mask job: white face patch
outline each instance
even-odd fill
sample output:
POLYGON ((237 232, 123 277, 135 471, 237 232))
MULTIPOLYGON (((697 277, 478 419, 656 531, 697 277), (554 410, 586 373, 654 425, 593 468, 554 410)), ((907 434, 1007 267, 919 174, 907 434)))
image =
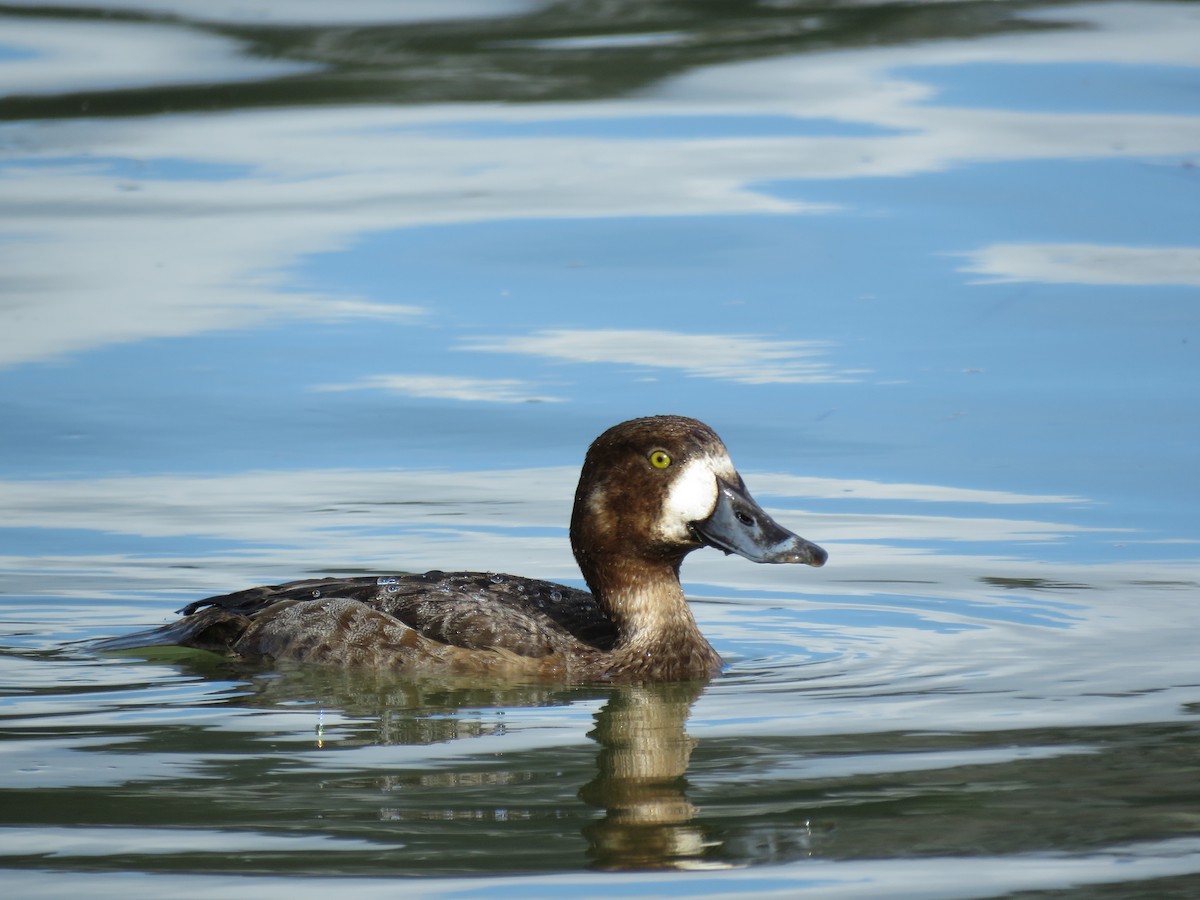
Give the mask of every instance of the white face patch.
POLYGON ((663 506, 663 512, 656 530, 661 537, 668 540, 686 542, 690 537, 688 527, 689 523, 704 520, 712 514, 718 498, 717 477, 722 476, 732 481, 737 475, 726 453, 709 453, 701 456, 693 456, 675 472, 663 506))

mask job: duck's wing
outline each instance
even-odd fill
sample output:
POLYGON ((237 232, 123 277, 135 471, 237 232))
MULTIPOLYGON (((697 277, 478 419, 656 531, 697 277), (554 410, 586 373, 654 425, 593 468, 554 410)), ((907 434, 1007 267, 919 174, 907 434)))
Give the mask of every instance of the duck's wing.
MULTIPOLYGON (((260 586, 194 601, 177 611, 184 616, 190 616, 206 608, 217 608, 250 617, 281 601, 296 601, 332 597, 369 602, 382 592, 382 586, 386 578, 373 576, 333 577, 300 580, 274 585, 260 586)), ((420 576, 398 576, 405 578, 420 576)))
POLYGON ((444 573, 435 571, 423 575, 397 576, 394 584, 387 578, 375 603, 381 609, 432 640, 469 649, 505 649, 524 656, 540 656, 562 651, 570 652, 570 644, 577 641, 597 650, 610 650, 617 639, 616 627, 589 592, 550 582, 494 573, 444 573))
POLYGON ((523 656, 538 657, 571 650, 576 641, 595 649, 610 650, 616 639, 616 628, 588 592, 549 582, 488 573, 434 573, 311 579, 254 588, 194 601, 181 610, 184 618, 165 627, 100 642, 97 649, 114 650, 148 646, 179 645, 228 653, 254 623, 271 628, 265 620, 275 619, 280 609, 293 608, 286 621, 302 613, 301 605, 311 609, 319 621, 318 609, 333 600, 350 600, 389 617, 424 637, 445 645, 475 650, 501 649, 523 656))

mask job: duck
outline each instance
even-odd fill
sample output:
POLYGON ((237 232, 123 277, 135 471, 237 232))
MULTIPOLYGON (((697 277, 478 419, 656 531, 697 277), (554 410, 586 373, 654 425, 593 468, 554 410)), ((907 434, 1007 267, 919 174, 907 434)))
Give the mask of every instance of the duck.
POLYGON ((245 660, 287 661, 425 674, 476 675, 566 682, 637 683, 708 679, 720 673, 724 662, 699 629, 680 582, 680 565, 689 553, 708 546, 759 563, 825 565, 827 551, 776 523, 750 495, 722 440, 707 424, 685 416, 659 415, 627 420, 609 428, 593 441, 585 454, 570 520, 569 541, 588 590, 503 573, 430 571, 418 574, 315 578, 247 589, 194 601, 178 611, 183 617, 166 626, 100 642, 103 651, 174 645, 210 651, 245 660))

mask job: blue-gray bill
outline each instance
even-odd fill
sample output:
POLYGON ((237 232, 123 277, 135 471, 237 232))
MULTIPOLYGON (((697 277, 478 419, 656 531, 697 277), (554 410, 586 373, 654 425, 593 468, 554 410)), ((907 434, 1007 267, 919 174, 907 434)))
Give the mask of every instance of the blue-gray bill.
POLYGON ((731 484, 718 478, 718 498, 713 512, 703 521, 692 523, 692 529, 701 542, 728 553, 735 553, 755 562, 766 563, 799 563, 817 567, 823 566, 829 556, 825 550, 779 525, 754 500, 743 486, 731 484))

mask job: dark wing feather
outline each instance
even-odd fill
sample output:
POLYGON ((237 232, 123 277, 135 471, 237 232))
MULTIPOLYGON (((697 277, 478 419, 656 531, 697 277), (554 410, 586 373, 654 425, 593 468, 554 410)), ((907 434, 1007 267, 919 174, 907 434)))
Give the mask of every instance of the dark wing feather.
POLYGON ((191 602, 179 611, 183 616, 189 616, 207 607, 216 607, 250 617, 283 600, 306 600, 324 597, 334 597, 359 600, 368 602, 380 592, 380 579, 374 576, 369 577, 305 579, 276 585, 260 586, 226 594, 214 596, 191 602))
POLYGON ((442 642, 470 648, 504 647, 522 653, 521 634, 561 630, 586 644, 602 650, 610 650, 617 637, 615 626, 590 593, 551 582, 490 573, 444 573, 435 571, 419 575, 396 576, 397 583, 384 585, 379 607, 425 635, 442 642))
POLYGON ((472 649, 505 649, 523 656, 538 657, 569 650, 574 640, 600 650, 610 650, 616 639, 616 627, 588 592, 549 582, 488 573, 431 573, 310 579, 249 589, 194 601, 180 611, 186 617, 171 625, 105 642, 100 649, 122 649, 151 645, 179 645, 227 651, 254 620, 269 610, 313 600, 351 599, 389 615, 425 637, 446 645, 472 649))

